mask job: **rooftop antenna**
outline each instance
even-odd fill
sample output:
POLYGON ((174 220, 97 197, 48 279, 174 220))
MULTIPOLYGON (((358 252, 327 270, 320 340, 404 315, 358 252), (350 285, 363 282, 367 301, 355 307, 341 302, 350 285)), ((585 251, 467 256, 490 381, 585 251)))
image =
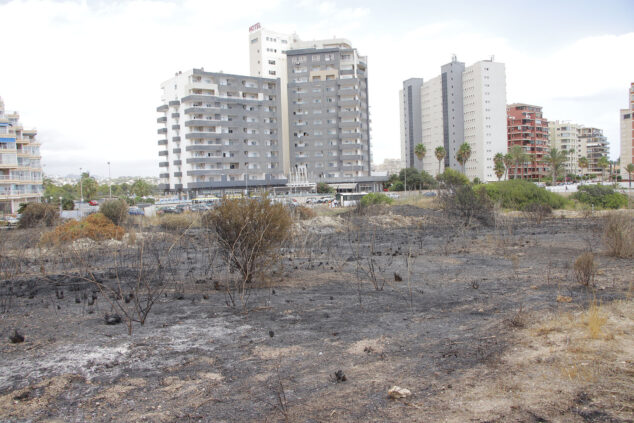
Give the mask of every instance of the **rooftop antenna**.
POLYGON ((452 62, 456 62, 457 60, 457 56, 454 52, 454 54, 452 54, 452 62))
POLYGON ((494 55, 491 55, 490 61, 493 62, 495 57, 494 55))

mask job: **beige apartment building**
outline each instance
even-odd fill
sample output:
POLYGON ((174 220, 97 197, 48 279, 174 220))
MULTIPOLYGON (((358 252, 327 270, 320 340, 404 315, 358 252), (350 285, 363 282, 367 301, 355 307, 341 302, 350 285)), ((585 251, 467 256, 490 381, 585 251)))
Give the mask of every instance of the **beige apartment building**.
POLYGON ((629 109, 620 109, 620 133, 621 149, 620 147, 621 156, 620 163, 621 175, 623 179, 630 178, 626 168, 628 164, 634 163, 634 87, 634 83, 631 83, 629 94, 629 109))
POLYGON ((587 151, 586 144, 580 136, 583 126, 566 121, 549 121, 549 136, 551 147, 560 150, 564 150, 568 151, 567 160, 564 165, 564 174, 571 174, 580 175, 583 173, 579 165, 579 159, 582 157, 587 157, 587 151))
POLYGON ((40 150, 40 144, 36 139, 37 131, 24 129, 19 120, 20 116, 17 112, 5 112, 4 103, 0 97, 0 215, 17 213, 20 203, 39 201, 42 194, 42 172, 40 150))

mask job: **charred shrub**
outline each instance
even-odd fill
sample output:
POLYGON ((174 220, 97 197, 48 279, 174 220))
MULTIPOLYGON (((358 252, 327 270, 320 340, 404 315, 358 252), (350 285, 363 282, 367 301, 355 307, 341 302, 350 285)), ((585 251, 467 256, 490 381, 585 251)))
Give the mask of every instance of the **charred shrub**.
POLYGON ((315 217, 316 213, 311 208, 304 206, 299 206, 294 209, 295 216, 296 215, 299 220, 309 220, 315 217))
POLYGON ((574 270, 575 280, 579 283, 584 286, 589 286, 594 279, 596 271, 596 267, 594 262, 594 258, 593 254, 589 252, 585 252, 576 258, 573 268, 574 270))
POLYGON ((159 220, 159 224, 161 228, 167 231, 176 232, 181 232, 194 225, 194 216, 189 213, 185 213, 181 214, 170 214, 162 215, 159 220))
POLYGON ((124 223, 126 218, 128 214, 128 205, 125 201, 120 199, 114 200, 109 200, 105 202, 100 206, 99 211, 108 218, 116 225, 120 225, 124 223))
POLYGON ((58 208, 50 204, 38 203, 28 203, 24 208, 19 221, 18 227, 22 229, 35 227, 38 226, 45 226, 52 227, 59 221, 59 215, 58 208))
POLYGON ((523 213, 526 218, 535 222, 535 223, 540 224, 544 219, 552 214, 552 209, 550 205, 544 203, 534 202, 527 205, 523 208, 523 213))
POLYGON ((53 245, 72 241, 83 238, 88 238, 97 241, 112 239, 121 240, 124 234, 124 229, 112 223, 113 222, 101 213, 96 213, 88 216, 80 221, 71 220, 57 227, 53 231, 43 234, 41 241, 44 244, 53 245))
POLYGON ((220 205, 206 214, 204 218, 204 223, 217 233, 219 245, 225 256, 226 261, 238 270, 242 276, 245 283, 250 283, 257 272, 262 272, 275 256, 282 243, 289 235, 291 224, 291 218, 285 207, 281 204, 273 204, 267 197, 260 199, 224 199, 220 205))
POLYGON ((440 192, 438 199, 442 208, 447 215, 462 220, 465 225, 469 225, 475 219, 485 225, 493 225, 494 221, 494 210, 493 205, 483 190, 475 191, 470 185, 460 185, 456 186, 448 186, 440 192))
POLYGON ((605 220, 603 228, 603 242, 607 248, 609 255, 621 258, 629 258, 634 257, 634 227, 633 220, 630 216, 616 212, 612 212, 605 220))

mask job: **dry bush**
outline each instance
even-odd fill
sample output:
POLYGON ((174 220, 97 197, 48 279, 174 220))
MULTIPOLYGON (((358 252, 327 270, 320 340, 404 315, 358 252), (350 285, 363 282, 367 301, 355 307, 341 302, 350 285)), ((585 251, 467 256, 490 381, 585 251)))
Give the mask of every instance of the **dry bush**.
POLYGON ((594 255, 589 252, 585 252, 576 258, 574 265, 574 270, 575 280, 579 283, 585 286, 589 286, 594 279, 596 271, 596 267, 594 261, 594 255))
POLYGON ((177 232, 182 232, 188 228, 194 226, 195 222, 195 216, 189 213, 184 213, 182 214, 168 214, 160 216, 159 220, 159 224, 161 228, 168 231, 177 232))
POLYGON ((317 216, 314 210, 308 207, 304 206, 299 206, 294 209, 296 215, 299 220, 309 220, 317 216))
POLYGON ((87 238, 97 241, 112 239, 121 240, 125 232, 124 229, 112 223, 113 222, 101 213, 94 213, 79 221, 72 220, 57 227, 52 231, 44 234, 41 239, 42 244, 54 245, 67 242, 71 242, 78 239, 87 238))
POLYGON ((634 226, 631 217, 625 214, 615 212, 608 215, 603 226, 603 241, 608 250, 608 254, 615 257, 624 258, 629 258, 634 257, 634 226))
POLYGON ((116 225, 120 225, 124 223, 128 215, 128 211, 129 207, 126 201, 119 199, 109 200, 105 202, 100 206, 99 211, 107 217, 116 225))
POLYGON ((589 334, 591 339, 597 339, 601 336, 602 328, 607 322, 607 317, 601 312, 600 308, 596 303, 596 301, 593 301, 588 310, 587 317, 587 325, 589 334))
POLYGON ((21 215, 18 227, 22 229, 35 227, 41 225, 51 227, 57 223, 59 219, 59 212, 58 208, 50 204, 40 203, 28 203, 21 215))
POLYGON ((288 238, 292 221, 286 208, 280 204, 274 204, 266 197, 260 200, 248 199, 224 199, 220 205, 206 214, 204 218, 205 223, 216 232, 220 247, 224 254, 226 262, 239 271, 242 276, 243 288, 252 281, 255 274, 262 272, 269 268, 272 261, 276 256, 282 243, 288 238))
POLYGON ((536 223, 540 225, 544 218, 552 215, 552 209, 550 205, 543 203, 538 203, 534 202, 529 204, 523 208, 523 213, 526 218, 536 223))

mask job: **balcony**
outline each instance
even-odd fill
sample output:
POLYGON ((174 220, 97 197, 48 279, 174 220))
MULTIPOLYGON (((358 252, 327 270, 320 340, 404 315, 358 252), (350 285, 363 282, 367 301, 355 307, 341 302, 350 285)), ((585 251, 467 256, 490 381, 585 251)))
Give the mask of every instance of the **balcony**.
POLYGON ((165 161, 163 162, 159 162, 159 167, 169 167, 169 162, 165 161))
POLYGON ((160 156, 166 156, 168 155, 168 151, 166 150, 161 150, 163 151, 159 151, 158 154, 160 156))
POLYGON ((171 101, 167 104, 171 107, 175 107, 180 106, 180 101, 176 100, 172 101, 171 101))
POLYGON ((161 146, 167 145, 168 141, 169 140, 164 139, 160 139, 159 141, 158 139, 158 145, 161 146))
POLYGON ((166 112, 168 109, 168 105, 162 105, 158 107, 157 107, 156 111, 159 112, 166 112))
POLYGON ((167 134, 167 128, 161 128, 157 130, 157 133, 160 134, 167 134))
POLYGON ((167 117, 164 116, 162 117, 157 118, 157 123, 166 123, 167 121, 167 117))
POLYGON ((182 153, 181 152, 181 148, 173 148, 173 153, 178 154, 182 153))

